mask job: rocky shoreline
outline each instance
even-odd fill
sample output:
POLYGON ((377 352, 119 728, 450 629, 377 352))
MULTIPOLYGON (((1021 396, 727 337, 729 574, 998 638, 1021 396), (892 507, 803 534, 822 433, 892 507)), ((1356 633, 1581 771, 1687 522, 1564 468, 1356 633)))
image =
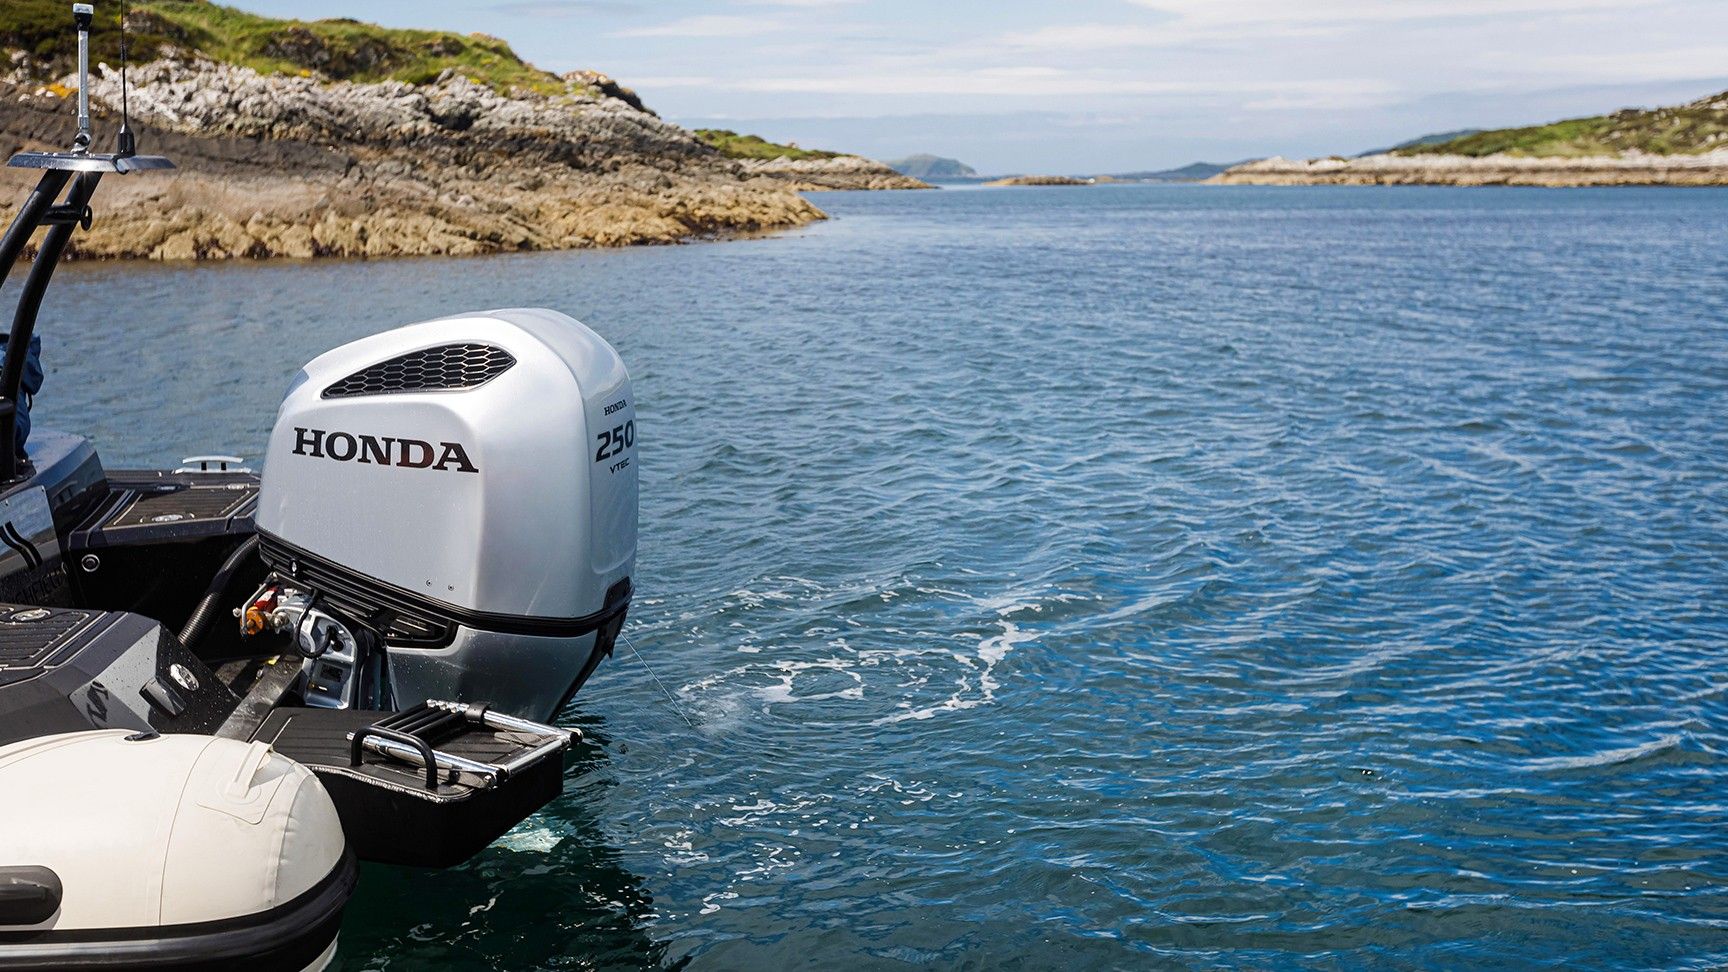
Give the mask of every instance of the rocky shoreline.
POLYGON ((935 187, 918 179, 906 176, 879 162, 858 156, 841 155, 823 158, 739 160, 745 171, 752 175, 774 179, 797 191, 854 190, 902 190, 931 189, 935 187))
POLYGON ((1728 148, 1692 154, 1659 155, 1632 151, 1613 156, 1541 157, 1503 154, 1479 156, 1429 154, 1413 155, 1377 154, 1359 157, 1298 160, 1275 157, 1235 166, 1205 181, 1210 183, 1248 185, 1513 185, 1559 187, 1637 185, 1707 186, 1728 185, 1728 148))
POLYGON ((1080 186, 1097 184, 1098 179, 1085 179, 1067 176, 1033 175, 1023 175, 1019 176, 1005 177, 983 182, 985 187, 1037 186, 1080 186))
MULTIPOLYGON (((94 228, 73 238, 76 258, 202 260, 237 258, 465 254, 664 243, 742 235, 807 224, 825 215, 795 190, 799 184, 722 157, 682 128, 662 120, 596 75, 568 75, 566 94, 500 93, 449 71, 429 84, 344 82, 258 73, 248 68, 205 61, 162 60, 132 69, 131 112, 144 151, 166 153, 180 165, 176 172, 106 179, 94 228)), ((16 77, 0 83, 0 151, 64 149, 75 126, 64 89, 44 88, 16 77)), ((120 96, 120 76, 104 67, 90 85, 101 139, 110 139, 120 96)), ((32 181, 29 172, 2 169, 8 207, 32 181)))

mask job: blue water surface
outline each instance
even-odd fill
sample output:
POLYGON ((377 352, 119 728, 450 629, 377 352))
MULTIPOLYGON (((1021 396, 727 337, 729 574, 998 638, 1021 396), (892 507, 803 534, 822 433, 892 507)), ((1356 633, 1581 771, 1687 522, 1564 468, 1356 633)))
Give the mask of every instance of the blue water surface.
POLYGON ((1712 968, 1728 960, 1728 190, 1092 187, 821 194, 833 221, 768 239, 638 250, 401 261, 68 267, 49 302, 39 425, 87 430, 111 464, 166 464, 200 451, 258 455, 280 394, 298 365, 329 346, 403 322, 499 305, 551 305, 587 321, 622 351, 638 383, 643 535, 629 640, 562 717, 585 733, 561 799, 466 866, 444 873, 368 867, 344 928, 340 968, 1038 969, 1191 968, 1712 968))

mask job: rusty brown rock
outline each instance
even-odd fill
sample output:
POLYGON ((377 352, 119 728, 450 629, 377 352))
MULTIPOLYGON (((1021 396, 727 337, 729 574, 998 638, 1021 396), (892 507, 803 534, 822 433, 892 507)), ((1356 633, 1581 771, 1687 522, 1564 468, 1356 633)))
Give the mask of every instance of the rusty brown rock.
MULTIPOLYGON (((162 61, 132 70, 131 110, 143 151, 167 154, 180 166, 175 172, 107 178, 98 197, 96 226, 74 236, 74 257, 188 260, 281 257, 433 255, 669 243, 798 226, 825 216, 791 187, 723 158, 685 131, 580 78, 566 95, 502 94, 449 72, 432 84, 323 82, 204 62, 162 61)), ((0 151, 65 148, 75 124, 65 99, 23 83, 0 81, 0 151)), ((94 104, 109 107, 99 126, 111 131, 120 94, 118 74, 104 69, 90 87, 94 104)), ((19 199, 34 179, 26 171, 4 170, 3 202, 19 199)))

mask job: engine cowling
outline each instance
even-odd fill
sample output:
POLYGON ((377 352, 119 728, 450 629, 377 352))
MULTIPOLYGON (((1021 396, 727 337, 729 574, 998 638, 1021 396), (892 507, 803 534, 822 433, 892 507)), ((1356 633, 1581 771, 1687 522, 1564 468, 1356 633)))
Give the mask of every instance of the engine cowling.
POLYGON ((394 702, 404 706, 433 696, 491 703, 522 714, 549 717, 610 650, 628 603, 636 547, 638 487, 633 394, 627 370, 615 350, 594 332, 566 315, 543 309, 508 309, 461 315, 399 328, 333 349, 304 366, 281 405, 268 446, 256 518, 265 560, 323 610, 379 636, 394 702))

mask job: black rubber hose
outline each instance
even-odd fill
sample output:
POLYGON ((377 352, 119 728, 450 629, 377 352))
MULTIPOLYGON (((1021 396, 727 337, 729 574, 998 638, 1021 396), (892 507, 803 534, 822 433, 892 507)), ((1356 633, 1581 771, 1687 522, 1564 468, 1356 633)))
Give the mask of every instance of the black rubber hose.
POLYGON ((189 648, 201 637, 212 618, 216 616, 222 597, 234 575, 259 546, 259 539, 255 534, 234 550, 215 574, 206 593, 185 623, 178 636, 181 643, 189 648))

